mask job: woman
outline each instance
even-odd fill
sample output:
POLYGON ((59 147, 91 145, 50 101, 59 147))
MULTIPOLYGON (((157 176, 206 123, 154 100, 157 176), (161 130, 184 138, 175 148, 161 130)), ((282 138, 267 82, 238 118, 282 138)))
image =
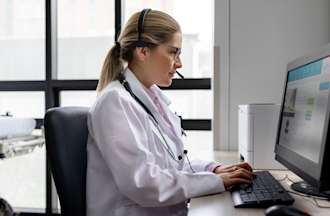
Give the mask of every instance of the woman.
POLYGON ((169 100, 165 97, 157 86, 170 86, 177 68, 182 68, 180 57, 182 39, 182 35, 179 24, 167 14, 154 10, 146 9, 141 12, 135 13, 128 21, 115 44, 108 53, 103 66, 97 90, 99 94, 96 102, 90 111, 88 118, 89 137, 87 147, 88 157, 87 180, 87 216, 123 215, 187 215, 187 203, 188 198, 209 194, 222 192, 238 183, 250 183, 252 178, 251 167, 245 163, 232 166, 222 166, 214 162, 194 161, 190 164, 182 147, 180 119, 168 109, 169 100))

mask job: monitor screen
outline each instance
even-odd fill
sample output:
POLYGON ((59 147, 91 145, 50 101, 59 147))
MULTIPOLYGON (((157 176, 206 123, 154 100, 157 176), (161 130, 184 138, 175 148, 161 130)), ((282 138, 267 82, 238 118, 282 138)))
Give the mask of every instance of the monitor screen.
POLYGON ((330 86, 330 57, 325 57, 315 61, 293 69, 289 70, 288 73, 283 109, 281 115, 281 121, 279 137, 279 145, 318 165, 320 160, 320 156, 324 139, 324 135, 327 129, 327 121, 330 86))
POLYGON ((330 160, 329 156, 330 152, 330 146, 327 146, 327 142, 330 142, 329 118, 330 108, 330 44, 325 46, 313 53, 296 59, 288 64, 287 73, 279 121, 275 151, 275 159, 299 176, 306 182, 320 191, 330 190, 330 174, 328 174, 329 164, 330 160))

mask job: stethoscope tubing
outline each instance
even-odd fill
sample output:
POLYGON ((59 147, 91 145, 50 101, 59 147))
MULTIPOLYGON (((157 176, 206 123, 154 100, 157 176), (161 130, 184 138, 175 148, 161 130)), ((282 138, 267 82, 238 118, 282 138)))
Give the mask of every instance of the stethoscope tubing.
POLYGON ((128 91, 133 98, 138 102, 147 113, 150 117, 151 120, 157 129, 162 138, 164 142, 162 142, 166 150, 173 160, 179 164, 180 164, 181 159, 183 159, 182 164, 184 161, 184 157, 182 157, 182 155, 185 155, 187 158, 190 168, 193 173, 195 173, 195 172, 190 163, 189 159, 187 155, 187 151, 184 151, 180 156, 179 154, 178 159, 176 158, 174 153, 169 145, 166 140, 166 139, 163 134, 159 124, 156 118, 155 117, 147 107, 133 92, 129 84, 122 73, 121 76, 119 80, 121 84, 122 84, 126 91, 128 91))

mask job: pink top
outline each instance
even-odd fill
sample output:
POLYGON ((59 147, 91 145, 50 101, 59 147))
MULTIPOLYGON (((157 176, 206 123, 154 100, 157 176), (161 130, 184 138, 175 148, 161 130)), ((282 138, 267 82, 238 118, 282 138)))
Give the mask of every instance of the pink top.
MULTIPOLYGON (((147 93, 152 100, 157 109, 157 110, 164 120, 165 122, 165 124, 175 135, 173 126, 168 117, 161 103, 160 102, 158 97, 157 94, 153 88, 145 88, 147 93)), ((222 165, 219 163, 211 162, 211 163, 207 165, 206 170, 212 172, 218 167, 222 165)))
POLYGON ((157 109, 157 110, 161 116, 162 116, 165 121, 165 125, 173 132, 174 132, 174 129, 164 109, 160 102, 158 97, 157 94, 153 88, 152 88, 147 89, 146 87, 146 91, 148 95, 149 95, 157 109))

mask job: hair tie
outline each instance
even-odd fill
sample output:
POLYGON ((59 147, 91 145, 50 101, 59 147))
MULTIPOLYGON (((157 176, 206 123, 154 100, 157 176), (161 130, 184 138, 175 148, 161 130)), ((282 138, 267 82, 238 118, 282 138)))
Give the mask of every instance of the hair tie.
POLYGON ((116 49, 118 58, 120 57, 120 53, 121 47, 119 42, 117 40, 115 43, 116 48, 115 46, 116 49))
POLYGON ((120 44, 117 40, 115 43, 117 49, 120 49, 120 44))

